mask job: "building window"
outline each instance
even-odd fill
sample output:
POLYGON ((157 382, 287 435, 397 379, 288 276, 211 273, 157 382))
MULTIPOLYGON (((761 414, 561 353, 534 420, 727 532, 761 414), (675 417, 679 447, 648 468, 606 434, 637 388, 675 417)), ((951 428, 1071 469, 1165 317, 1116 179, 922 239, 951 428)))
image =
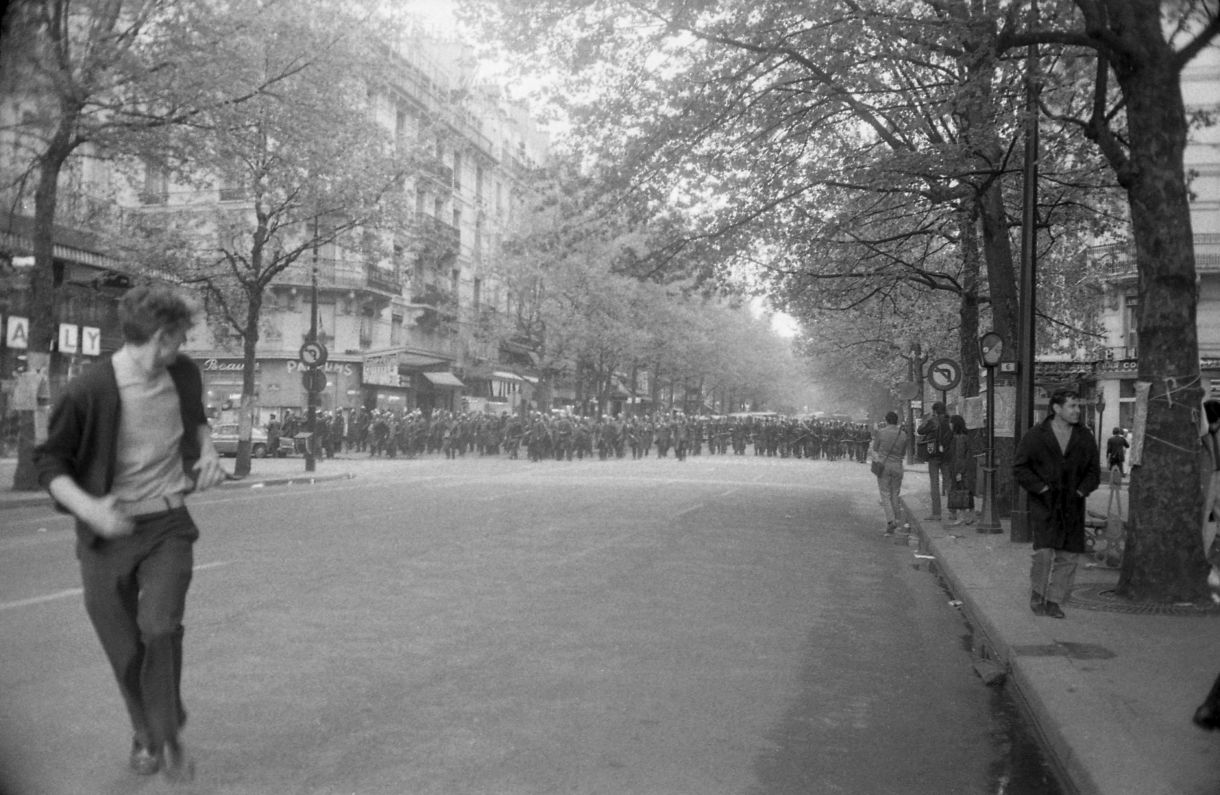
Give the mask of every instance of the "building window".
POLYGON ((1123 327, 1124 344, 1128 349, 1127 358, 1135 358, 1138 345, 1138 310, 1139 302, 1138 295, 1130 294, 1125 296, 1124 303, 1123 327))
POLYGON ((221 202, 240 201, 246 199, 246 192, 241 179, 233 176, 225 176, 221 178, 219 189, 219 198, 221 202))
POLYGON ((391 317, 391 336, 390 345, 396 346, 404 344, 403 323, 403 316, 400 314, 393 314, 391 317))
POLYGON ((400 156, 406 154, 406 147, 408 120, 408 115, 404 109, 398 109, 396 112, 395 127, 395 142, 396 148, 400 156))
POLYGON ((161 166, 145 160, 144 167, 143 188, 139 197, 142 204, 165 204, 168 199, 168 172, 161 166))

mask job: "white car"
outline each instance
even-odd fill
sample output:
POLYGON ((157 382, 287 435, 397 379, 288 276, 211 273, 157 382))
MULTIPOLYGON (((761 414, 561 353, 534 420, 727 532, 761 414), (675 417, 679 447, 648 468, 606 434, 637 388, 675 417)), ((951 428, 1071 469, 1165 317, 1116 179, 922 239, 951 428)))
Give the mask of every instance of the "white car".
MULTIPOLYGON (((238 441, 238 426, 235 422, 212 426, 212 437, 214 445, 218 453, 223 456, 236 456, 238 441)), ((268 449, 268 441, 266 431, 258 427, 253 427, 251 435, 251 457, 256 458, 262 458, 266 456, 268 449)))

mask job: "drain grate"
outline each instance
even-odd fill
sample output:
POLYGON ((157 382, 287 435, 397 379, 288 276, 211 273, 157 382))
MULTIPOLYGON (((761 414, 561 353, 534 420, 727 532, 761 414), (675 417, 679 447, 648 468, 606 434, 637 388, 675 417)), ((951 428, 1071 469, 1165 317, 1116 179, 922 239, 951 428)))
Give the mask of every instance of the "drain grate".
POLYGON ((1220 606, 1208 601, 1204 602, 1168 605, 1159 603, 1133 601, 1117 594, 1115 585, 1110 583, 1090 583, 1073 588, 1068 604, 1081 609, 1132 614, 1178 616, 1187 617, 1220 616, 1220 606))

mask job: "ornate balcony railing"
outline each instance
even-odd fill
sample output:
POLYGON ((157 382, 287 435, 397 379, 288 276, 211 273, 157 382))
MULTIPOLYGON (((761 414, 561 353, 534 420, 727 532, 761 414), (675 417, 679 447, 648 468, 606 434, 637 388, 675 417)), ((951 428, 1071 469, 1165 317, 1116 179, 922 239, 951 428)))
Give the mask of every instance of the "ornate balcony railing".
MULTIPOLYGON (((401 293, 402 281, 396 269, 392 271, 380 268, 371 263, 325 258, 319 258, 317 262, 317 282, 320 289, 369 290, 397 295, 401 293)), ((276 283, 288 285, 311 286, 314 264, 311 257, 296 262, 277 277, 276 283)))

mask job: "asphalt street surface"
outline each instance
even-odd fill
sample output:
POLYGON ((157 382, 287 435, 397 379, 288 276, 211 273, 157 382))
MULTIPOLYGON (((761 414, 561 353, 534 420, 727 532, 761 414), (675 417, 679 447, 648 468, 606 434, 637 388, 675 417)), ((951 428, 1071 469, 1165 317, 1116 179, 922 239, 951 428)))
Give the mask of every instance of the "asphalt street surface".
POLYGON ((973 671, 967 626, 938 581, 909 546, 883 539, 874 481, 863 464, 741 457, 531 463, 469 456, 462 460, 326 462, 327 471, 351 471, 356 477, 307 485, 228 489, 193 497, 191 510, 202 531, 187 612, 184 698, 191 717, 183 737, 198 763, 198 780, 183 788, 126 771, 129 730, 115 686, 82 607, 69 522, 41 507, 0 512, 0 765, 12 795, 106 793, 699 793, 1046 793, 1054 787, 996 688, 985 686, 973 671))

